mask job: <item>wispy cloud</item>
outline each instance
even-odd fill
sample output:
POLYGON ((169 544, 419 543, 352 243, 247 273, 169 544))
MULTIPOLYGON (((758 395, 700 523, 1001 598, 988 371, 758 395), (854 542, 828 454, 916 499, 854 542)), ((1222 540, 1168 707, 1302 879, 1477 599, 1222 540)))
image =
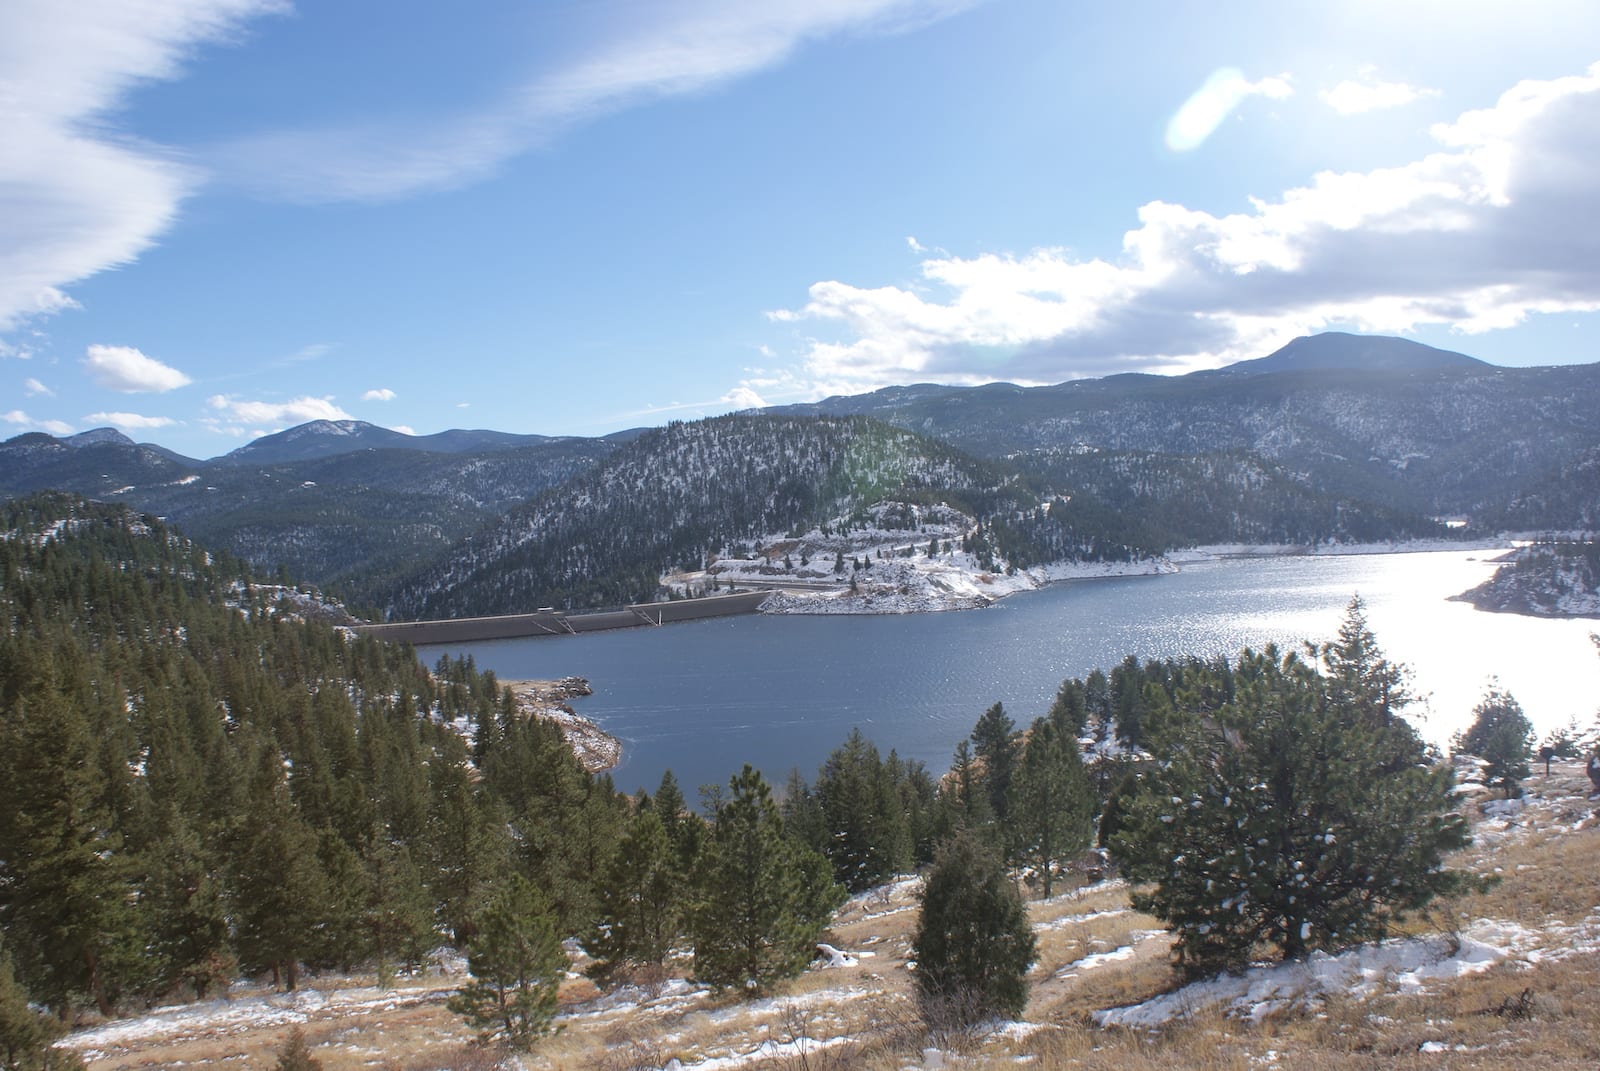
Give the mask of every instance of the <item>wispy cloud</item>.
POLYGON ((113 411, 88 414, 83 419, 86 424, 110 424, 121 428, 142 430, 166 427, 176 424, 174 419, 162 416, 148 416, 134 413, 113 411))
POLYGON ((386 388, 370 389, 362 394, 362 401, 372 401, 387 402, 392 400, 397 396, 393 390, 386 388))
POLYGON ((23 385, 25 395, 29 397, 40 396, 53 397, 55 393, 38 379, 30 377, 25 380, 23 385))
POLYGON ((920 263, 925 285, 912 289, 817 282, 802 308, 774 312, 773 319, 805 331, 802 373, 813 394, 854 392, 915 379, 967 384, 1001 379, 1037 383, 1130 369, 1178 371, 1265 353, 1297 335, 1339 324, 1392 333, 1434 324, 1474 333, 1515 325, 1536 312, 1600 311, 1600 234, 1587 223, 1600 215, 1600 189, 1592 180, 1592 162, 1600 156, 1600 67, 1599 62, 1579 76, 1519 83, 1488 107, 1432 129, 1436 150, 1403 165, 1366 172, 1320 173, 1308 184, 1253 203, 1253 211, 1223 216, 1159 200, 1143 205, 1117 259, 1085 259, 1055 247, 1019 255, 939 256, 920 263))
POLYGON ((0 415, 0 420, 23 430, 36 430, 59 436, 73 434, 74 426, 58 420, 39 420, 31 417, 23 411, 15 409, 0 415))
POLYGON ((124 393, 166 392, 193 382, 186 374, 146 355, 136 348, 121 346, 90 345, 83 363, 94 382, 105 388, 124 393))
POLYGON ((12 0, 0 6, 0 120, 0 180, 4 209, 0 214, 0 330, 77 305, 62 289, 105 269, 131 262, 170 225, 182 200, 195 188, 199 175, 161 148, 122 136, 113 115, 138 85, 177 77, 184 59, 200 44, 225 38, 249 17, 285 7, 279 0, 166 0, 158 4, 135 4, 117 0, 12 0))
POLYGON ((407 115, 373 123, 334 123, 320 128, 268 131, 217 147, 211 163, 234 182, 266 196, 304 202, 395 199, 417 193, 457 188, 492 174, 506 161, 544 143, 572 125, 648 101, 698 92, 782 63, 807 43, 843 34, 887 34, 913 28, 972 7, 978 0, 674 0, 629 9, 629 24, 559 66, 534 74, 505 98, 485 103, 477 112, 424 119, 407 115))

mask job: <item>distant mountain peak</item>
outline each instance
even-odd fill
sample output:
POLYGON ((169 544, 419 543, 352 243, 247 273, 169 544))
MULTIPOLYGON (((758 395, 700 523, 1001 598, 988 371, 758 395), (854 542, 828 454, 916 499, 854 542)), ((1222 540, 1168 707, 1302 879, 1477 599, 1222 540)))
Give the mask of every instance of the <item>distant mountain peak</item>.
POLYGON ((1283 372, 1358 370, 1405 372, 1448 370, 1460 371, 1492 368, 1486 362, 1458 352, 1444 350, 1411 340, 1390 336, 1362 335, 1343 332, 1325 332, 1298 337, 1268 356, 1236 363, 1221 370, 1225 374, 1263 374, 1283 372))
POLYGON ((113 427, 100 427, 63 438, 62 442, 69 446, 78 447, 108 443, 129 446, 135 445, 135 441, 113 427))
POLYGON ((550 441, 550 437, 483 430, 451 430, 423 436, 408 434, 360 420, 314 420, 273 434, 260 437, 217 460, 230 464, 274 464, 310 460, 366 450, 385 449, 413 450, 452 454, 504 450, 550 441))

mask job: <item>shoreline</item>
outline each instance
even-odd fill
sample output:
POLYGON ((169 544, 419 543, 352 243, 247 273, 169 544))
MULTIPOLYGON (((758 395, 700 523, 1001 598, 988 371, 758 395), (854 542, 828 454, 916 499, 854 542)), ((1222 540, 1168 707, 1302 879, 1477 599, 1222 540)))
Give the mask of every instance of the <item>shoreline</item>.
POLYGON ((604 731, 592 720, 577 713, 566 700, 593 694, 589 681, 580 677, 566 677, 555 680, 501 680, 500 684, 514 695, 518 713, 554 724, 558 728, 580 763, 589 774, 597 774, 616 768, 622 760, 622 743, 620 739, 604 731))

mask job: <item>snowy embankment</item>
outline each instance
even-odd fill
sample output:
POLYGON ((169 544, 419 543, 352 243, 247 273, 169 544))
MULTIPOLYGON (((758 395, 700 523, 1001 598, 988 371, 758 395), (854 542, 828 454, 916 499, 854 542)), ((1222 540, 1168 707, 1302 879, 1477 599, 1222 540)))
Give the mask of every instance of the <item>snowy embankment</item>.
POLYGON ((661 579, 664 586, 687 595, 734 589, 773 591, 762 612, 786 614, 894 614, 980 608, 1015 592, 1032 590, 1063 580, 1166 573, 1177 569, 1163 558, 1124 561, 1057 562, 1028 569, 1012 569, 1004 559, 967 549, 977 527, 975 519, 950 507, 883 502, 849 521, 841 519, 800 534, 772 535, 725 550, 703 570, 668 574, 661 579))
POLYGON ((971 555, 957 554, 941 560, 890 560, 856 574, 854 585, 828 591, 777 591, 763 606, 763 612, 786 614, 892 614, 980 608, 1012 593, 1037 589, 1062 580, 1170 573, 1177 569, 1161 559, 1121 562, 1058 563, 1008 574, 983 569, 971 555))
POLYGON ((1472 540, 1426 539, 1362 543, 1278 544, 1216 544, 1177 549, 1165 554, 1166 560, 1178 564, 1227 558, 1302 556, 1338 556, 1466 551, 1508 550, 1513 546, 1510 540, 1496 538, 1472 540))
MULTIPOLYGON (((1553 918, 1535 927, 1508 920, 1481 918, 1464 923, 1458 931, 1361 945, 1335 954, 1315 952, 1304 960, 1258 966, 1243 972, 1203 979, 1138 1004, 1100 1011, 1092 1016, 1095 1025, 1150 1029, 1212 1009, 1254 1021, 1283 1010, 1313 1008, 1329 995, 1364 997, 1382 991, 1417 994, 1454 979, 1507 963, 1528 967, 1600 950, 1600 907, 1598 903, 1587 917, 1572 925, 1553 918)), ((1530 796, 1520 800, 1489 800, 1478 805, 1484 819, 1474 826, 1474 841, 1482 848, 1535 836, 1562 836, 1595 827, 1600 819, 1575 796, 1530 796)))

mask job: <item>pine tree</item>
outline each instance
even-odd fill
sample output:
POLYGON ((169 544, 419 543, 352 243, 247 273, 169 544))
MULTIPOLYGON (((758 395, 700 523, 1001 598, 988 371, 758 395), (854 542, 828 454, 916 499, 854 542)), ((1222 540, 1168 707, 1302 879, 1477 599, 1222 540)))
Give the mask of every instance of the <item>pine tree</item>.
POLYGON ((482 914, 469 948, 468 968, 473 980, 448 1000, 449 1010, 465 1019, 486 1041, 500 1039, 516 1050, 529 1050, 537 1039, 550 1032, 557 1006, 557 987, 569 963, 556 934, 554 917, 538 889, 521 876, 513 876, 482 914))
POLYGON ((1507 799, 1520 794, 1519 782, 1530 775, 1534 728, 1513 696, 1496 684, 1491 686, 1474 709, 1474 722, 1455 742, 1456 750, 1484 759, 1485 784, 1501 786, 1507 799))
POLYGON ((292 1028, 279 1049, 276 1067, 277 1071, 322 1071, 323 1063, 313 1056, 308 1042, 302 1028, 297 1026, 292 1028))
POLYGON ((328 896, 327 883, 318 859, 319 836, 298 817, 289 798, 275 746, 262 747, 252 788, 252 805, 235 838, 232 891, 238 953, 246 969, 271 968, 275 979, 292 991, 297 987, 300 961, 315 949, 318 926, 325 917, 328 896))
POLYGON ((1044 897, 1052 896, 1055 872, 1059 865, 1087 848, 1091 841, 1092 797, 1075 738, 1063 740, 1051 718, 1040 718, 1032 724, 1012 783, 1008 811, 1011 816, 1012 858, 1019 864, 1033 867, 1040 880, 1044 897))
POLYGON ((1233 701, 1203 717, 1173 718, 1166 732, 1148 744, 1162 761, 1144 767, 1137 796, 1125 806, 1112 846, 1133 881, 1152 883, 1150 891, 1135 895, 1135 906, 1162 919, 1176 932, 1176 962, 1190 976, 1245 966, 1262 944, 1276 946, 1287 959, 1384 936, 1393 920, 1464 884, 1463 877, 1442 867, 1444 855, 1468 843, 1466 822, 1454 810, 1454 780, 1448 767, 1427 765, 1415 732, 1400 718, 1386 722, 1361 698, 1370 681, 1325 679, 1293 656, 1281 659, 1270 646, 1264 653, 1242 652, 1233 672, 1233 701))
POLYGON ((1022 902, 997 853, 966 831, 943 844, 926 879, 913 944, 919 1004, 926 1021, 936 1030, 960 1030, 991 1018, 1019 1016, 1026 1002, 1028 989, 1026 976, 1038 948, 1022 902))
POLYGON ((975 725, 971 735, 974 756, 981 762, 980 778, 990 811, 1003 826, 1006 822, 1009 790, 1019 751, 1018 736, 1014 722, 1005 712, 1002 704, 997 702, 987 709, 975 725))
POLYGON ((34 997, 63 1012, 80 996, 90 996, 103 1016, 110 1016, 112 1002, 138 965, 139 932, 128 898, 128 867, 112 817, 100 801, 93 740, 79 705, 63 695, 51 664, 35 666, 38 675, 29 699, 0 714, 0 762, 6 788, 0 799, 0 927, 13 938, 18 968, 34 997))
POLYGON ((627 831, 600 886, 598 923, 584 941, 585 950, 596 960, 596 974, 605 978, 631 966, 649 967, 662 965, 684 928, 683 898, 685 878, 677 865, 677 851, 655 810, 642 810, 629 821, 627 831))
POLYGON ((68 1052, 51 1049, 51 1043, 60 1031, 58 1024, 50 1018, 34 1010, 30 1005, 27 993, 15 976, 9 953, 0 940, 0 1068, 4 1071, 43 1071, 47 1068, 68 1066, 68 1052))
POLYGON ((375 956, 380 984, 386 984, 392 979, 395 963, 418 966, 436 938, 432 906, 409 851, 405 846, 382 838, 369 852, 365 860, 367 897, 363 919, 368 932, 367 943, 375 956))
POLYGON ((859 892, 881 883, 909 866, 911 841, 897 792, 874 745, 855 728, 844 743, 830 754, 819 772, 815 793, 824 837, 818 845, 833 865, 835 878, 850 892, 859 892))
POLYGON ((829 879, 828 865, 815 852, 785 837, 779 812, 761 775, 748 765, 729 782, 730 795, 717 806, 697 877, 698 899, 691 923, 697 979, 710 984, 759 992, 778 980, 798 974, 814 954, 816 940, 844 895, 829 879))

